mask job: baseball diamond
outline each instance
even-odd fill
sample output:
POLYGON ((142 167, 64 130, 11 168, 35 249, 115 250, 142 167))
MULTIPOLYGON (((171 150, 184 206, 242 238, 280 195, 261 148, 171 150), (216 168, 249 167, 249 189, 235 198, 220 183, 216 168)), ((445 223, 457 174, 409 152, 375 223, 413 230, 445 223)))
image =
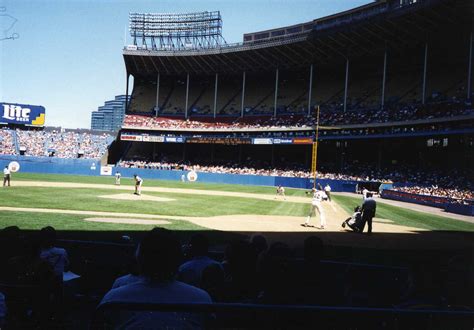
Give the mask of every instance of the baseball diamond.
POLYGON ((472 329, 474 314, 474 215, 473 0, 226 1, 82 1, 7 0, 0 10, 3 24, 1 77, 7 77, 0 94, 0 166, 3 170, 3 184, 0 190, 0 329, 337 329, 472 329))

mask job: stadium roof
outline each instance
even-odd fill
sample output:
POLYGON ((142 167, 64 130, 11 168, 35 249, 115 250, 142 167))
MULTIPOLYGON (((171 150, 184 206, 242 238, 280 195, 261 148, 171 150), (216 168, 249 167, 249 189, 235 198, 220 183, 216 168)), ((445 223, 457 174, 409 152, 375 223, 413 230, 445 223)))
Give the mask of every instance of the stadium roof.
POLYGON ((221 46, 217 48, 192 50, 153 50, 134 47, 126 47, 123 52, 127 72, 135 76, 154 78, 158 73, 171 75, 184 74, 211 74, 215 72, 234 74, 244 72, 261 72, 277 68, 288 69, 308 66, 312 64, 321 64, 380 53, 387 49, 391 52, 403 53, 404 50, 435 40, 442 35, 468 35, 472 31, 474 3, 470 0, 389 0, 376 2, 344 12, 301 24, 302 28, 300 32, 283 34, 272 38, 272 31, 284 30, 289 31, 298 25, 244 35, 244 40, 250 40, 257 35, 264 36, 262 40, 254 40, 236 44, 221 46), (312 23, 312 28, 308 29, 308 23, 312 23))

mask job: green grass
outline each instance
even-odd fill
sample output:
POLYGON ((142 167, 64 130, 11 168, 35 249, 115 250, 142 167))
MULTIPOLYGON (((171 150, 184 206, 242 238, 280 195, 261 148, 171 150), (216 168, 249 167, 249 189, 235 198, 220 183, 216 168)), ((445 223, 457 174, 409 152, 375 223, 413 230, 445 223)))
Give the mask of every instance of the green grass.
MULTIPOLYGON (((194 182, 187 182, 164 180, 149 179, 145 178, 144 187, 154 187, 177 188, 226 191, 249 193, 275 194, 276 187, 239 185, 210 183, 194 182)), ((115 178, 111 176, 81 176, 75 175, 53 174, 23 173, 15 173, 12 179, 14 185, 14 180, 25 181, 67 182, 78 183, 103 184, 109 184, 113 185, 115 182, 115 178)), ((285 194, 289 196, 304 196, 306 190, 299 189, 285 188, 285 194)), ((134 184, 133 178, 122 177, 121 181, 121 185, 126 186, 133 186, 134 184)))
MULTIPOLYGON (((376 217, 391 220, 393 221, 395 225, 400 225, 424 229, 431 230, 464 231, 474 231, 474 223, 471 223, 430 214, 411 210, 378 202, 377 205, 376 217)), ((360 197, 340 196, 333 195, 333 199, 349 213, 353 213, 354 207, 362 202, 360 197)))
MULTIPOLYGON (((306 216, 309 209, 309 204, 303 204, 251 198, 233 197, 213 195, 144 192, 148 195, 175 199, 169 202, 121 200, 99 198, 96 196, 123 193, 127 190, 119 190, 84 188, 15 187, 14 180, 32 180, 54 182, 67 182, 101 184, 114 184, 114 177, 99 177, 43 174, 19 173, 14 176, 12 188, 0 189, 0 206, 61 209, 131 213, 154 214, 169 216, 211 216, 241 214, 274 215, 306 216)), ((385 204, 378 202, 377 217, 391 220, 394 224, 430 230, 474 231, 474 224, 444 217, 420 212, 385 204)), ((62 214, 33 216, 28 213, 0 212, 0 228, 17 222, 27 226, 35 226, 37 221, 43 223, 36 228, 43 226, 46 220, 56 222, 60 229, 74 228, 88 230, 114 230, 118 228, 147 228, 147 226, 95 223, 84 223, 83 216, 67 215, 62 214), (79 220, 76 228, 73 224, 73 220, 79 220)), ((196 183, 146 179, 145 186, 153 187, 186 188, 206 190, 214 190, 269 194, 275 194, 275 187, 264 187, 222 184, 196 183)), ((333 194, 335 201, 342 206, 344 210, 351 214, 354 206, 362 204, 359 197, 339 196, 333 194)), ((189 229, 192 225, 184 221, 173 221, 174 229, 189 229)), ((304 196, 304 190, 296 189, 286 189, 288 195, 304 196)), ((122 185, 130 188, 129 193, 132 193, 133 180, 129 178, 122 178, 122 185)))
POLYGON ((37 230, 47 226, 52 226, 59 230, 70 231, 134 231, 149 230, 155 227, 161 227, 169 229, 182 231, 187 230, 206 230, 206 229, 186 221, 176 220, 166 220, 171 224, 161 225, 121 224, 91 222, 82 220, 92 216, 64 214, 33 213, 2 211, 0 214, 0 228, 14 225, 24 230, 37 230))
POLYGON ((114 190, 85 188, 54 188, 32 187, 11 187, 7 189, 0 189, 0 206, 61 209, 76 210, 152 214, 179 216, 212 216, 238 214, 283 215, 305 216, 310 206, 299 203, 283 203, 279 201, 272 201, 249 198, 218 196, 147 192, 145 194, 160 197, 165 197, 175 199, 168 202, 162 202, 142 200, 119 200, 100 198, 96 196, 123 193, 114 190))

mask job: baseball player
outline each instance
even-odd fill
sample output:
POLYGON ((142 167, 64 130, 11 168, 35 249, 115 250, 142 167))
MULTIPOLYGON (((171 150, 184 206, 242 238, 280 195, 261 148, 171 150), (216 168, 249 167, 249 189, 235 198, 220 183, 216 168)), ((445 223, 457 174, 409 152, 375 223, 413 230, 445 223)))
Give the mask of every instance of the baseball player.
POLYGON ((329 184, 326 184, 325 188, 324 186, 324 191, 326 195, 329 202, 331 202, 331 188, 329 184))
POLYGON ((325 194, 323 191, 313 188, 312 191, 313 195, 310 212, 309 213, 303 226, 309 226, 309 223, 312 215, 314 212, 314 215, 319 214, 320 220, 320 228, 324 230, 326 223, 325 214, 321 204, 325 194))
POLYGON ((361 206, 357 206, 354 208, 354 212, 352 216, 348 218, 343 222, 341 226, 345 229, 346 225, 356 232, 361 232, 362 218, 361 206))
POLYGON ((136 174, 134 174, 135 184, 135 190, 134 194, 137 195, 141 195, 141 187, 143 183, 143 179, 136 174))
POLYGON ((4 175, 3 182, 3 186, 4 188, 7 184, 7 182, 9 187, 10 185, 11 176, 11 172, 8 167, 9 166, 5 166, 4 170, 3 171, 4 175))
POLYGON ((286 200, 285 191, 284 187, 283 187, 280 185, 279 185, 276 190, 276 194, 275 199, 279 196, 283 196, 283 199, 286 200))
POLYGON ((369 193, 369 190, 365 188, 362 190, 362 193, 363 199, 364 201, 367 197, 367 193, 369 193))
POLYGON ((121 173, 120 172, 116 172, 115 177, 115 185, 120 185, 121 175, 121 173))

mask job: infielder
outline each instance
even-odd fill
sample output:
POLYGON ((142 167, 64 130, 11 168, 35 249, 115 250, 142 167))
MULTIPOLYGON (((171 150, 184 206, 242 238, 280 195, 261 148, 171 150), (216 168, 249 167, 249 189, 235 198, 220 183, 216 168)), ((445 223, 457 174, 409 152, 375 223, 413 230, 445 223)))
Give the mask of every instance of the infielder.
POLYGON ((135 190, 134 194, 137 195, 141 195, 141 187, 143 183, 143 179, 136 174, 134 174, 135 184, 135 190))
POLYGON ((279 196, 283 196, 283 199, 286 200, 285 191, 284 187, 283 187, 280 185, 279 185, 276 190, 276 194, 275 199, 279 196))
POLYGON ((309 223, 312 215, 314 212, 314 215, 319 214, 320 220, 320 229, 324 229, 326 224, 326 220, 324 210, 321 204, 325 194, 323 191, 314 189, 312 191, 313 195, 310 212, 305 221, 304 226, 309 226, 309 223))
POLYGON ((120 185, 121 178, 121 174, 120 172, 116 172, 115 177, 115 185, 120 185))
POLYGON ((4 170, 3 171, 4 175, 3 182, 3 186, 4 188, 7 184, 7 182, 9 187, 10 185, 11 176, 11 172, 8 167, 9 166, 5 166, 4 170))

